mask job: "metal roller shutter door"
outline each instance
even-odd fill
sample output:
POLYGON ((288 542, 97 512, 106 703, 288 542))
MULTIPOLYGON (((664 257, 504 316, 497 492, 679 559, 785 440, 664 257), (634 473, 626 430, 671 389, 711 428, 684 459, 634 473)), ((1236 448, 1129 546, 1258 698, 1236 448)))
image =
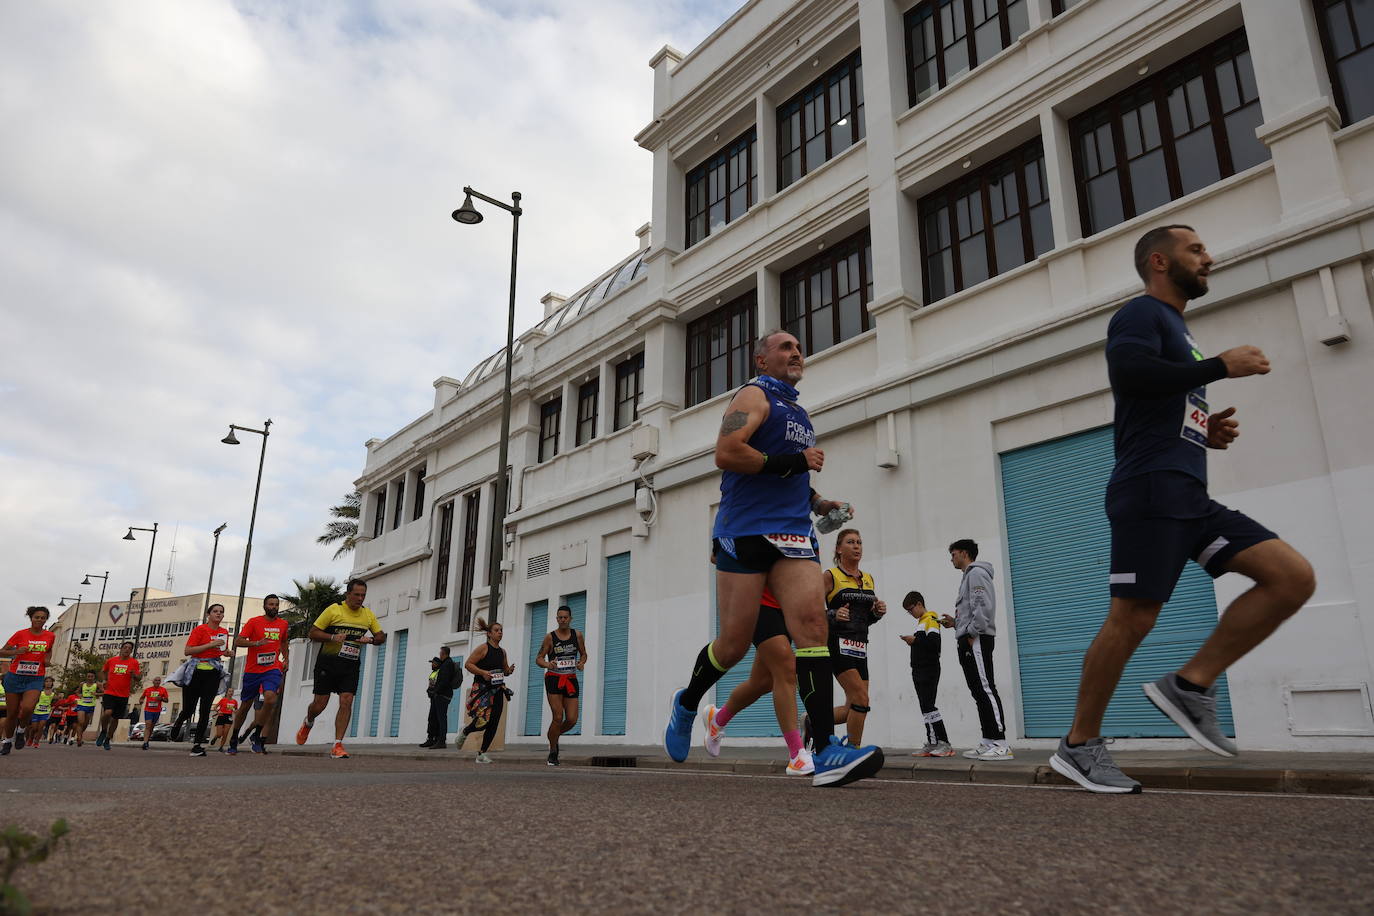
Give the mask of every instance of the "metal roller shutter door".
POLYGON ((606 605, 603 643, 599 650, 603 653, 603 679, 601 733, 605 735, 624 735, 626 726, 626 703, 628 676, 628 637, 631 555, 627 552, 606 558, 606 605))

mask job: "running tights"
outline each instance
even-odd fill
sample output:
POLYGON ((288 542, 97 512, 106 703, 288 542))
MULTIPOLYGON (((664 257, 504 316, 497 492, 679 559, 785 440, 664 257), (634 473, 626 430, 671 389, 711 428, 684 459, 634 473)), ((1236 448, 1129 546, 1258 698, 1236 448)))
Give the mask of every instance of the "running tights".
POLYGON ((198 719, 194 742, 196 746, 203 745, 210 719, 211 705, 218 690, 221 677, 220 672, 214 669, 195 669, 190 682, 183 690, 183 707, 173 728, 173 735, 183 722, 188 720, 195 713, 198 719), (199 706, 198 712, 193 708, 199 706))
MULTIPOLYGON (((500 719, 506 699, 504 690, 498 688, 494 694, 488 723, 482 731, 483 735, 480 750, 483 754, 490 748, 499 727, 500 719)), ((462 731, 462 736, 459 742, 459 748, 466 740, 467 736, 477 730, 469 723, 462 731)))

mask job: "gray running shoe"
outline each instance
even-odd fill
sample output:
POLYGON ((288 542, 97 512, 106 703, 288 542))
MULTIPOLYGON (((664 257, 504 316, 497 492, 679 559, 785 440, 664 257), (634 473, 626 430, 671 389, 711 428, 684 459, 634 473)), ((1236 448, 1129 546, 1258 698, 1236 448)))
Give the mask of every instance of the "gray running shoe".
POLYGON ((1107 749, 1106 741, 1100 737, 1092 739, 1079 747, 1069 747, 1066 736, 1061 741, 1056 752, 1050 759, 1050 765, 1057 772, 1091 792, 1110 794, 1137 794, 1142 791, 1140 783, 1126 776, 1113 761, 1107 749))
POLYGON ((936 748, 936 743, 928 742, 916 751, 912 752, 912 756, 921 757, 925 757, 932 756, 932 751, 936 748))
POLYGON ((1175 674, 1169 673, 1153 682, 1142 685, 1143 691, 1158 709, 1171 719, 1204 748, 1222 757, 1233 757, 1237 755, 1237 745, 1222 733, 1216 716, 1216 695, 1217 689, 1215 684, 1204 693, 1183 690, 1176 686, 1175 674))

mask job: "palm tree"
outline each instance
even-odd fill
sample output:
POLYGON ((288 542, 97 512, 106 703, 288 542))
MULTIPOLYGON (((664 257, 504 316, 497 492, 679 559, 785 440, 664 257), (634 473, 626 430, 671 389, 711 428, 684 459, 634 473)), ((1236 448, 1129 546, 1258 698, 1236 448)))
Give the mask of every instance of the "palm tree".
POLYGON ((346 495, 342 503, 331 508, 330 513, 334 520, 327 523, 325 533, 317 537, 317 543, 324 545, 340 543, 332 558, 336 560, 355 549, 358 532, 358 520, 360 516, 361 494, 356 490, 346 495))
POLYGON ((282 596, 282 601, 291 606, 282 612, 282 617, 290 622, 288 639, 292 640, 306 637, 312 624, 326 608, 343 600, 344 594, 333 577, 322 578, 310 575, 305 583, 294 579, 295 594, 282 596))

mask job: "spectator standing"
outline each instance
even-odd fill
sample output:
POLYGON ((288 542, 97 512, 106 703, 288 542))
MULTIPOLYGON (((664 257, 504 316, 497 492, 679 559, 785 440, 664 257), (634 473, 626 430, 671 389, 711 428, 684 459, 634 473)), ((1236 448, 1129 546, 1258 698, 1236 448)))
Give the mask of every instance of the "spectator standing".
POLYGON ((995 639, 994 619, 996 606, 992 566, 978 559, 979 546, 972 539, 959 539, 948 546, 952 565, 963 574, 958 593, 954 616, 944 615, 942 624, 955 630, 957 655, 979 715, 982 739, 978 747, 964 752, 966 758, 982 760, 1011 760, 1014 756, 1005 739, 1005 723, 1002 704, 994 682, 992 659, 995 639))
POLYGON ((900 637, 910 648, 910 664, 913 683, 923 717, 926 738, 925 745, 912 755, 926 757, 949 757, 954 755, 942 716, 936 704, 941 670, 941 645, 939 616, 926 608, 922 594, 917 591, 910 591, 903 600, 903 607, 916 621, 916 629, 913 635, 904 635, 900 637))
POLYGON ((454 694, 461 685, 462 675, 452 658, 449 646, 442 646, 438 657, 431 659, 432 668, 427 692, 430 699, 427 729, 427 740, 419 747, 433 749, 442 749, 446 747, 448 711, 454 694))

